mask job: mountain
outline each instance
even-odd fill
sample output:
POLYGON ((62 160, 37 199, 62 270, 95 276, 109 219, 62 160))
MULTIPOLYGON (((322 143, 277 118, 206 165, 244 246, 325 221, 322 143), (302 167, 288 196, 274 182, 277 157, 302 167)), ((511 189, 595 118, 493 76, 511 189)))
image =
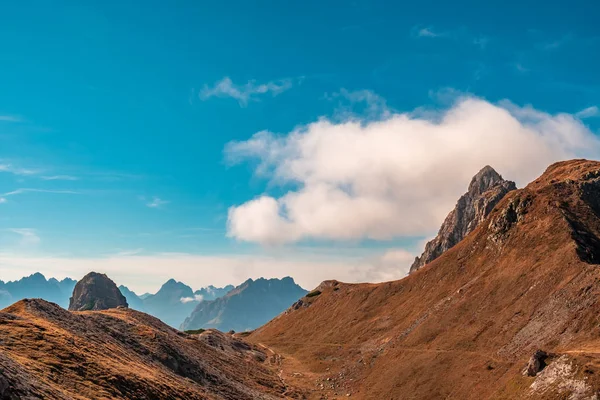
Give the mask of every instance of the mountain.
POLYGON ((184 320, 192 311, 198 302, 195 300, 193 290, 188 286, 171 278, 160 288, 158 292, 143 299, 143 307, 146 312, 162 320, 162 321, 175 328, 179 327, 184 320))
POLYGON ((36 273, 16 281, 5 282, 0 285, 0 309, 5 307, 14 302, 26 298, 43 298, 49 301, 56 303, 65 308, 68 307, 70 297, 76 282, 69 278, 59 281, 53 278, 48 280, 40 273, 36 273))
POLYGON ((214 286, 210 285, 208 287, 202 288, 194 292, 195 297, 200 298, 207 301, 214 300, 225 295, 229 292, 234 289, 234 285, 228 285, 222 288, 218 288, 214 286))
MULTIPOLYGON (((223 288, 209 286, 193 292, 189 286, 171 279, 162 286, 157 294, 146 294, 139 296, 123 285, 119 286, 119 290, 125 297, 129 306, 139 311, 146 312, 163 320, 173 327, 179 327, 186 317, 188 317, 195 306, 201 299, 213 300, 222 296, 234 288, 231 284, 223 288)), ((60 281, 54 278, 46 279, 40 272, 16 281, 6 282, 0 281, 0 310, 19 300, 27 298, 39 298, 59 304, 62 308, 68 308, 70 299, 77 281, 70 278, 66 278, 60 281)))
POLYGON ((328 280, 288 310, 247 337, 251 342, 264 344, 281 357, 281 378, 286 382, 330 398, 339 395, 365 399, 595 399, 600 388, 600 162, 576 160, 552 164, 541 177, 522 189, 510 191, 479 225, 459 243, 426 266, 399 281, 376 284, 348 284, 328 280))
POLYGON ((132 291, 128 288, 126 286, 120 285, 119 290, 123 295, 126 299, 128 304, 129 304, 129 308, 132 308, 136 310, 144 312, 145 308, 142 300, 136 293, 132 291))
POLYGON ((410 269, 411 273, 434 260, 458 243, 478 226, 492 210, 499 201, 511 191, 516 189, 515 182, 507 181, 490 166, 486 166, 474 176, 467 191, 458 201, 455 207, 445 219, 436 237, 426 244, 423 254, 416 258, 410 269))
POLYGON ((308 292, 297 285, 291 277, 280 279, 266 279, 262 278, 255 280, 250 279, 234 289, 222 297, 212 301, 203 301, 196 305, 192 313, 182 324, 182 330, 214 328, 224 331, 244 331, 251 330, 267 322, 285 310, 292 304, 308 292))
POLYGON ((71 311, 104 310, 121 307, 127 308, 128 304, 125 298, 116 285, 107 275, 94 272, 90 272, 81 279, 75 286, 72 297, 70 298, 69 309, 71 311))
POLYGON ((169 327, 154 317, 131 309, 112 309, 104 311, 69 312, 52 303, 39 299, 27 299, 18 302, 0 312, 0 399, 32 399, 36 398, 59 399, 89 398, 102 399, 221 399, 241 400, 288 398, 303 398, 301 394, 278 378, 276 361, 266 349, 246 343, 241 339, 215 331, 208 331, 198 335, 185 334, 169 327))

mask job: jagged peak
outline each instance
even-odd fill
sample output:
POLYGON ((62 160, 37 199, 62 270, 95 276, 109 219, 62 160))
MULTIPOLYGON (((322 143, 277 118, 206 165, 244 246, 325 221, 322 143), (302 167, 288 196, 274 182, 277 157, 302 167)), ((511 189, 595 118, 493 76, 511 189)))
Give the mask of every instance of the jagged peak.
POLYGON ((486 165, 473 177, 469 185, 468 193, 475 195, 479 195, 484 192, 488 190, 500 182, 505 181, 502 177, 495 169, 488 165, 486 165))

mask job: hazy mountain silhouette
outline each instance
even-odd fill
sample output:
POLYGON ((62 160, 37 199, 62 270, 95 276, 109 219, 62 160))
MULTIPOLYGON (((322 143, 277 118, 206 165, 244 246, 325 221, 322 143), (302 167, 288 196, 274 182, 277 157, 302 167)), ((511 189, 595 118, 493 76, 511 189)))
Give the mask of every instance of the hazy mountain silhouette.
POLYGON ((211 301, 202 301, 195 308, 189 317, 182 323, 182 330, 205 328, 214 328, 224 331, 234 330, 239 331, 251 330, 260 326, 275 317, 308 292, 296 284, 292 278, 287 277, 282 279, 266 279, 262 278, 255 280, 249 279, 221 298, 211 301))
POLYGON ((35 273, 31 275, 15 281, 4 282, 0 281, 0 308, 3 308, 15 302, 25 298, 42 298, 48 301, 56 303, 64 308, 68 308, 69 303, 69 299, 73 291, 76 281, 70 278, 66 278, 60 281, 54 278, 47 279, 40 273, 35 273))

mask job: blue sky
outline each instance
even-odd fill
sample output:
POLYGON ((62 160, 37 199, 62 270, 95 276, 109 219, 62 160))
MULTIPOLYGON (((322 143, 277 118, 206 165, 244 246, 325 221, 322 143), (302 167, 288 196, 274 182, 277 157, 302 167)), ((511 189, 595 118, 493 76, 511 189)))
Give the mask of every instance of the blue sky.
MULTIPOLYGON (((81 276, 90 268, 102 269, 139 291, 155 289, 171 275, 194 285, 237 283, 251 276, 295 276, 304 286, 314 286, 322 279, 379 280, 398 278, 467 185, 468 179, 487 163, 511 160, 500 172, 522 184, 543 170, 542 165, 567 156, 597 156, 595 137, 600 128, 600 29, 595 18, 600 10, 596 1, 547 2, 425 2, 406 4, 367 1, 239 2, 125 2, 26 1, 3 5, 0 24, 0 279, 13 279, 38 270, 49 276, 81 276), (421 188, 419 181, 431 179, 431 172, 407 177, 417 164, 440 169, 432 160, 479 151, 464 145, 450 155, 441 150, 412 159, 423 135, 446 138, 457 134, 439 121, 451 110, 467 115, 458 143, 478 143, 484 130, 474 116, 490 111, 489 125, 504 135, 503 109, 544 141, 540 144, 515 132, 510 141, 521 149, 513 161, 514 148, 487 150, 453 171, 452 185, 421 188), (343 171, 334 177, 317 171, 322 160, 300 153, 313 138, 332 137, 333 130, 340 130, 340 144, 361 143, 360 148, 399 148, 398 157, 406 161, 394 171, 363 172, 385 157, 374 152, 351 154, 356 145, 343 153, 367 163, 358 173, 345 161, 331 164, 343 171), (439 125, 430 133, 415 134, 415 126, 389 123, 398 114, 439 125), (375 208, 385 210, 390 199, 401 205, 385 230, 387 215, 364 215, 375 208), (352 197, 348 207, 330 201, 332 186, 352 197), (392 197, 364 184, 379 179, 391 182, 392 197), (402 210, 426 216, 408 224, 402 210), (375 132, 364 136, 343 136, 362 128, 375 132), (292 206, 286 196, 305 192, 292 206), (440 199, 423 205, 424 195, 440 199), (322 209, 322 203, 335 204, 334 211, 322 209), (539 152, 528 144, 546 146, 539 152), (310 125, 320 120, 332 126, 310 125), (323 217, 315 222, 306 215, 323 217), (325 185, 322 197, 316 192, 325 185)), ((310 147, 313 153, 337 158, 336 144, 310 147)))

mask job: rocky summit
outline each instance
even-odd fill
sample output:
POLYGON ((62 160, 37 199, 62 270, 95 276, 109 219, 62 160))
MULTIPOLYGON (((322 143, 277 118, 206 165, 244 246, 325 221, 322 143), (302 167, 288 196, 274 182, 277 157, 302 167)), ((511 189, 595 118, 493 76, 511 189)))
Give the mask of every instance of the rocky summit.
POLYGON ((111 308, 124 307, 129 307, 126 299, 113 281, 104 274, 94 272, 90 272, 79 281, 75 286, 72 297, 70 298, 69 309, 71 311, 106 310, 111 308))
POLYGON ((517 188, 514 182, 505 180, 491 166, 486 166, 474 176, 467 191, 458 201, 454 209, 448 214, 435 238, 426 244, 423 254, 416 258, 410 269, 411 273, 434 260, 458 243, 477 227, 493 209, 499 201, 503 199, 507 193, 517 188))

